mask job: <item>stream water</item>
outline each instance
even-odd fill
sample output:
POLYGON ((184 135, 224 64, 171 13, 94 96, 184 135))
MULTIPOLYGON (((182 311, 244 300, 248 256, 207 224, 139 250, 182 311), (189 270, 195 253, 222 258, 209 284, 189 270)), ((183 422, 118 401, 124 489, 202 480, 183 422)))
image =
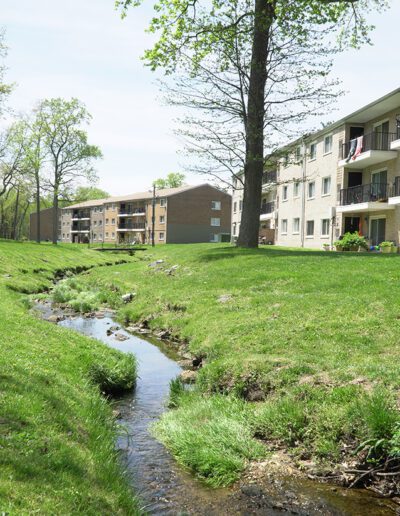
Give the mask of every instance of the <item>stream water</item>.
MULTIPOLYGON (((283 478, 255 485, 248 481, 239 483, 230 489, 211 490, 207 488, 177 464, 166 449, 151 435, 150 426, 166 409, 170 380, 182 372, 176 361, 178 357, 162 343, 130 334, 121 328, 108 335, 111 326, 119 326, 108 313, 102 318, 74 316, 65 318, 57 324, 102 341, 108 345, 124 352, 133 352, 138 359, 139 376, 135 390, 113 403, 118 413, 118 421, 125 430, 118 439, 117 445, 134 489, 142 501, 144 509, 150 514, 169 515, 191 514, 212 516, 253 515, 281 515, 286 512, 293 514, 310 515, 379 516, 396 514, 396 506, 389 501, 380 499, 365 491, 349 490, 299 479, 283 478), (122 334, 127 340, 119 341, 115 334, 122 334)), ((37 304, 43 318, 55 313, 49 305, 37 304)))

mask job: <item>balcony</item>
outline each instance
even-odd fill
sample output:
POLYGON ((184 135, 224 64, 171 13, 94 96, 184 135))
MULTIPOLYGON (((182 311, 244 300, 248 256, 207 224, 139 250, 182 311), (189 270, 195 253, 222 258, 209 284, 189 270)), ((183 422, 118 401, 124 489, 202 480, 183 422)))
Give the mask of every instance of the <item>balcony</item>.
POLYGON ((361 212, 378 211, 394 209, 394 206, 389 205, 388 198, 391 192, 391 186, 386 183, 374 183, 370 184, 365 184, 340 190, 340 204, 337 208, 337 213, 341 213, 352 212, 350 213, 361 212))
POLYGON ((396 151, 392 150, 391 144, 397 137, 397 133, 390 133, 374 132, 363 135, 361 153, 356 152, 358 142, 357 138, 347 142, 341 146, 340 153, 339 167, 358 169, 367 167, 393 159, 397 157, 396 151))
POLYGON ((117 232, 121 232, 138 231, 145 231, 145 224, 144 222, 142 223, 121 223, 117 229, 117 232))
POLYGON ((263 189, 265 189, 277 183, 277 171, 267 171, 269 172, 264 172, 262 178, 262 185, 263 189))
POLYGON ((395 177, 395 180, 390 192, 388 201, 389 205, 396 205, 400 204, 400 176, 396 176, 398 177, 395 177))
POLYGON ((260 220, 268 220, 274 218, 275 204, 274 200, 273 202, 268 202, 261 204, 260 220))
POLYGON ((146 212, 144 207, 142 208, 138 208, 126 210, 123 210, 118 213, 118 217, 122 217, 120 218, 126 217, 145 216, 146 212))

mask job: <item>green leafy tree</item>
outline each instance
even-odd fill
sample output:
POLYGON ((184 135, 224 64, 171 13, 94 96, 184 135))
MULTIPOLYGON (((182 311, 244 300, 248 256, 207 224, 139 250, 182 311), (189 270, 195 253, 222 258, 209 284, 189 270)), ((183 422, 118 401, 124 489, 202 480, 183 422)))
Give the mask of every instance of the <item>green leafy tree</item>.
POLYGON ((88 124, 91 117, 83 103, 76 99, 67 100, 60 98, 46 99, 40 103, 38 113, 40 114, 39 118, 43 133, 43 139, 49 161, 49 175, 47 182, 52 192, 54 212, 52 241, 56 245, 58 237, 58 211, 61 191, 70 188, 80 179, 84 178, 90 182, 94 182, 97 178, 93 166, 93 161, 102 157, 102 153, 98 147, 88 143, 87 133, 82 127, 88 124))
MULTIPOLYGON (((311 47, 315 44, 316 54, 323 59, 324 52, 333 55, 349 46, 358 46, 369 41, 369 27, 365 19, 368 12, 385 8, 388 3, 382 0, 159 0, 154 2, 155 14, 148 29, 159 37, 153 47, 145 53, 145 60, 152 69, 163 68, 167 74, 183 73, 191 79, 200 78, 205 69, 212 72, 207 75, 213 79, 207 92, 207 103, 214 96, 220 99, 215 105, 214 112, 222 108, 228 114, 239 96, 239 107, 243 130, 235 133, 243 138, 244 156, 243 161, 244 199, 238 246, 256 247, 258 243, 260 204, 265 155, 265 129, 272 105, 276 107, 273 118, 278 117, 282 127, 291 117, 291 104, 295 101, 305 104, 307 114, 314 111, 307 103, 309 99, 305 94, 318 76, 322 79, 328 75, 330 68, 329 62, 322 66, 308 68, 304 53, 301 58, 302 66, 294 77, 290 70, 289 62, 295 62, 296 53, 305 47, 312 61, 311 47), (222 74, 233 66, 238 72, 234 78, 222 74), (236 91, 233 100, 230 91, 236 91)), ((220 147, 229 147, 232 156, 236 152, 231 140, 224 141, 226 123, 220 123, 219 129, 214 127, 210 144, 212 150, 216 140, 220 147)), ((142 0, 118 0, 117 4, 125 14, 128 7, 142 4, 142 0)), ((195 103, 204 105, 204 89, 200 96, 194 95, 195 103)), ((320 93, 326 91, 330 84, 321 82, 320 93)), ((273 119, 268 131, 274 131, 273 119)), ((233 111, 231 117, 237 117, 237 111, 233 111)), ((318 87, 312 100, 316 101, 318 87)), ((300 109, 298 120, 302 118, 300 109)))
MULTIPOLYGON (((0 114, 2 114, 6 100, 13 88, 13 84, 5 84, 5 73, 6 67, 1 61, 0 66, 0 114)), ((0 59, 4 59, 7 54, 7 50, 6 46, 4 42, 4 30, 0 30, 0 59)))
POLYGON ((185 176, 184 174, 180 173, 169 173, 166 178, 160 178, 154 181, 153 184, 156 188, 156 189, 175 188, 182 186, 184 184, 185 176))
POLYGON ((72 202, 82 202, 90 200, 104 199, 110 197, 110 194, 104 190, 94 186, 78 186, 71 196, 75 200, 72 202))

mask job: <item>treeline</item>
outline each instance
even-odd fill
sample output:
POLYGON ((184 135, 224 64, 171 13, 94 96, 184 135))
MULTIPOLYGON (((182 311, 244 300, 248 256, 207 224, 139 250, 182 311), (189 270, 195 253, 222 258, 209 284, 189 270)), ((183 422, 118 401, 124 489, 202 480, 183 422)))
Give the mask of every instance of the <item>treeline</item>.
MULTIPOLYGON (((58 210, 61 205, 77 199, 77 186, 82 178, 92 184, 97 179, 93 166, 94 160, 101 158, 101 151, 97 146, 89 144, 86 129, 91 117, 83 103, 75 98, 68 100, 59 98, 41 100, 31 113, 18 117, 0 134, 0 237, 17 239, 28 235, 28 217, 33 210, 39 213, 43 207, 54 206, 52 242, 57 244, 58 236, 58 210)), ((36 233, 38 242, 41 233, 40 214, 37 219, 36 233)))
MULTIPOLYGON (((57 212, 59 207, 73 201, 82 201, 90 198, 107 197, 107 193, 93 187, 78 187, 81 180, 93 185, 97 178, 93 165, 94 161, 102 157, 101 150, 97 146, 89 144, 86 128, 90 122, 91 116, 82 102, 75 98, 68 100, 60 98, 40 100, 30 113, 13 117, 9 125, 0 132, 0 238, 20 239, 29 236, 29 215, 35 210, 39 215, 41 209, 51 206, 55 208, 54 212, 52 241, 57 244, 58 234, 57 212)), ((8 97, 13 87, 4 82, 5 65, 0 62, 0 119, 6 110, 8 97)), ((0 59, 6 56, 3 33, 0 32, 0 59)), ((37 218, 36 233, 40 241, 40 215, 37 218)))

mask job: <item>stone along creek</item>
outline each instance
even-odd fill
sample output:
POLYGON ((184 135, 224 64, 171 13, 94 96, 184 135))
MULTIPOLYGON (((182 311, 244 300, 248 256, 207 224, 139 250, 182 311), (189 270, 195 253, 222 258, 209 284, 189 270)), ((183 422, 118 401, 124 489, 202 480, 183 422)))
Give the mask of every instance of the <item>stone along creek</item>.
MULTIPOLYGON (((131 482, 142 501, 143 507, 147 513, 164 515, 191 514, 213 516, 236 515, 278 515, 286 512, 303 515, 339 515, 354 516, 395 514, 394 506, 390 502, 377 498, 365 491, 347 490, 296 478, 275 478, 253 484, 250 480, 241 481, 229 489, 209 489, 178 465, 166 449, 151 435, 151 424, 159 418, 166 409, 170 381, 183 371, 176 362, 179 358, 172 349, 164 343, 145 337, 133 335, 120 328, 116 332, 113 327, 118 326, 109 313, 101 317, 70 316, 65 317, 57 324, 99 340, 114 348, 135 354, 138 361, 138 381, 134 391, 120 399, 113 401, 122 430, 118 439, 117 445, 131 482)), ((40 304, 36 305, 45 319, 52 315, 63 315, 63 311, 51 309, 48 305, 40 304)))

